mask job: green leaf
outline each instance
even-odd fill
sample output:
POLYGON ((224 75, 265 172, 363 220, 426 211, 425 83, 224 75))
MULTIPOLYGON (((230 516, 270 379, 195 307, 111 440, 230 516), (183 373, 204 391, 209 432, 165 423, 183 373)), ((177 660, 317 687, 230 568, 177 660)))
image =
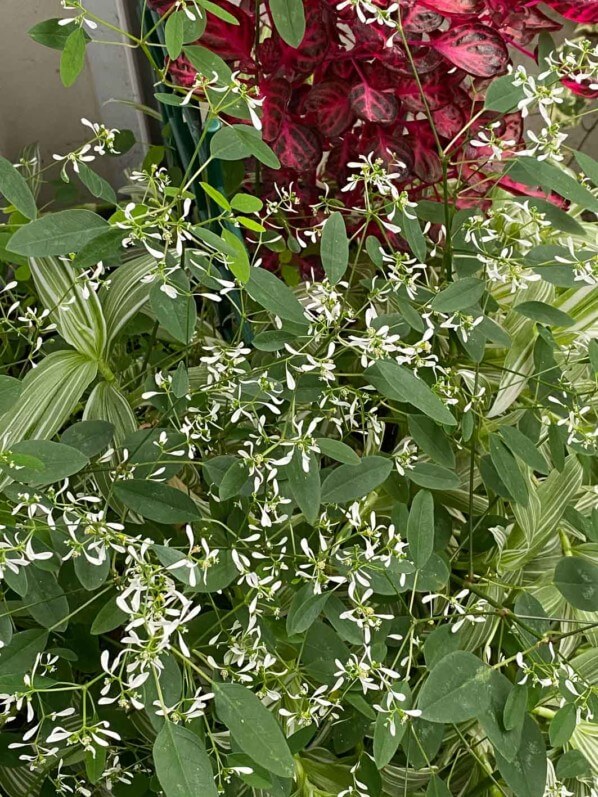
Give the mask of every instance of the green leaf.
POLYGON ((430 306, 435 312, 448 313, 452 313, 469 308, 476 304, 483 295, 486 289, 485 282, 480 279, 472 277, 468 277, 452 283, 446 288, 434 297, 430 306))
POLYGON ((85 768, 87 777, 90 782, 95 785, 99 782, 106 767, 107 752, 105 747, 94 744, 93 753, 88 750, 85 754, 85 768))
POLYGON ((500 433, 506 444, 514 455, 518 457, 530 467, 540 473, 547 474, 551 471, 545 459, 537 447, 530 438, 514 427, 508 426, 500 428, 500 433))
POLYGON ((598 213, 598 199, 584 186, 558 166, 554 165, 546 160, 542 161, 529 157, 518 159, 508 170, 509 177, 530 186, 540 186, 548 192, 553 191, 588 210, 598 213))
POLYGON ((429 670, 433 669, 440 660, 450 653, 458 649, 460 645, 460 636, 458 632, 454 633, 451 626, 447 624, 437 626, 426 638, 423 648, 424 656, 426 664, 429 670))
POLYGON ((586 153, 574 150, 575 157, 579 165, 585 174, 592 182, 596 186, 598 186, 598 162, 592 157, 586 153))
POLYGON ((102 217, 88 210, 75 209, 62 211, 46 215, 19 228, 11 238, 7 246, 8 251, 30 257, 41 257, 55 255, 64 255, 78 251, 107 229, 109 225, 102 217))
POLYGON ((507 113, 517 107, 518 103, 526 97, 522 86, 513 86, 514 75, 508 74, 497 78, 491 83, 486 92, 484 106, 485 110, 503 113, 507 113))
POLYGON ((342 465, 332 471, 326 478, 322 486, 322 502, 327 503, 343 503, 356 500, 373 491, 385 481, 393 470, 392 460, 379 456, 369 456, 361 459, 360 463, 355 465, 342 465))
POLYGON ((257 197, 250 195, 251 194, 237 193, 231 200, 230 205, 233 210, 247 214, 248 213, 259 213, 263 208, 263 201, 257 197))
POLYGON ((543 797, 546 783, 547 771, 547 760, 544 739, 536 723, 529 716, 525 718, 523 730, 521 745, 513 761, 508 761, 496 750, 496 763, 501 775, 514 794, 518 797, 543 797))
POLYGON ((546 303, 537 301, 529 301, 516 304, 513 309, 517 312, 535 321, 549 326, 566 327, 574 325, 576 321, 569 315, 546 303))
POLYGON ((229 24, 237 26, 239 25, 239 21, 235 16, 219 6, 216 2, 212 2, 212 0, 198 0, 199 4, 210 13, 221 19, 229 24))
POLYGON ((534 208, 545 215, 547 221, 550 221, 555 228, 562 231, 582 235, 584 234, 584 230, 580 223, 570 214, 550 201, 534 197, 513 197, 513 200, 522 203, 526 203, 530 208, 534 208))
POLYGON ((321 491, 320 472, 317 460, 311 451, 308 455, 308 472, 304 471, 302 453, 297 449, 286 469, 289 479, 289 486, 293 498, 309 524, 314 525, 318 519, 321 501, 321 491))
POLYGON ((83 69, 85 62, 85 51, 87 39, 85 34, 81 27, 76 27, 69 35, 66 41, 62 52, 60 64, 60 75, 62 83, 66 87, 72 86, 75 82, 83 69))
POLYGON ((303 0, 269 0, 270 11, 277 31, 285 42, 291 47, 298 48, 302 41, 305 34, 306 26, 305 12, 303 5, 303 0))
POLYGON ((556 565, 554 579, 554 584, 570 605, 577 609, 589 612, 598 612, 598 565, 576 556, 569 556, 561 559, 556 565))
POLYGON ((288 612, 286 620, 286 629, 289 636, 302 633, 308 630, 322 612, 331 594, 330 592, 326 592, 319 594, 313 592, 313 588, 311 584, 307 583, 296 592, 288 612))
POLYGON ((227 258, 227 264, 230 270, 240 283, 246 284, 249 280, 251 275, 251 268, 248 253, 242 240, 235 234, 229 230, 223 230, 222 234, 222 238, 231 250, 233 254, 227 258))
POLYGON ((505 703, 503 715, 503 722, 504 726, 507 731, 519 727, 523 724, 527 709, 528 695, 528 689, 523 683, 513 686, 510 692, 505 703))
POLYGON ((460 723, 474 718, 487 708, 490 702, 490 694, 489 685, 492 672, 482 661, 471 653, 463 651, 455 651, 442 659, 430 673, 419 694, 418 707, 422 712, 422 718, 435 723, 460 723))
POLYGON ((38 654, 45 650, 48 638, 48 632, 43 629, 36 628, 15 633, 9 645, 0 649, 0 675, 17 674, 23 674, 30 670, 38 654))
POLYGON ((265 269, 257 267, 251 269, 251 274, 249 280, 244 288, 254 301, 273 315, 285 320, 306 326, 307 322, 303 307, 291 289, 273 274, 265 269))
POLYGON ((423 490, 418 492, 413 500, 409 514, 407 528, 408 554, 418 570, 423 568, 432 555, 434 546, 434 501, 432 495, 428 492, 423 490))
POLYGON ((90 168, 87 164, 80 162, 78 165, 78 175, 81 181, 93 196, 99 198, 103 199, 110 204, 117 205, 117 200, 116 193, 108 182, 90 168))
POLYGON ((359 464, 360 458, 355 451, 343 442, 328 438, 317 438, 316 441, 322 454, 338 462, 351 465, 359 464))
POLYGON ((456 464, 455 455, 448 439, 441 427, 436 424, 435 422, 423 415, 409 415, 407 420, 408 424, 409 433, 417 445, 429 456, 436 462, 449 469, 454 469, 456 464))
POLYGON ((410 370, 392 361, 379 361, 365 371, 366 378, 386 397, 400 402, 410 403, 426 415, 441 424, 453 426, 458 423, 452 414, 425 382, 414 375, 410 370))
POLYGON ((420 221, 416 218, 413 218, 403 211, 399 215, 398 223, 401 228, 401 233, 407 242, 412 252, 419 261, 425 262, 427 255, 427 250, 426 239, 421 229, 420 221))
POLYGON ((549 733, 550 745, 553 747, 562 747, 568 742, 574 731, 577 723, 577 710, 575 704, 571 703, 567 703, 560 708, 550 722, 549 733))
POLYGON ((529 497, 527 484, 520 470, 516 460, 508 449, 496 435, 489 435, 489 449, 492 462, 500 478, 510 494, 516 502, 527 508, 529 501, 529 497))
POLYGON ((456 473, 442 466, 432 463, 422 462, 418 462, 413 468, 406 471, 407 478, 419 486, 427 489, 438 490, 458 490, 461 485, 459 478, 456 473))
POLYGON ((335 673, 337 669, 335 660, 347 661, 350 656, 350 650, 340 638, 336 630, 317 619, 308 630, 301 654, 301 659, 307 672, 320 683, 332 684, 336 681, 335 673))
POLYGON ((95 617, 91 626, 90 633, 93 635, 100 635, 109 632, 126 623, 128 619, 128 615, 119 608, 116 603, 116 596, 112 596, 102 607, 95 617))
POLYGON ((199 180, 199 184, 204 192, 218 205, 225 210, 230 211, 232 208, 226 197, 219 191, 208 183, 199 180))
POLYGON ((23 175, 18 171, 12 163, 5 158, 0 156, 0 192, 21 214, 29 219, 35 219, 37 215, 37 209, 35 199, 23 175))
POLYGON ((99 420, 87 420, 77 422, 66 429, 61 436, 61 443, 76 449, 89 459, 96 456, 105 450, 109 446, 113 439, 115 427, 107 421, 99 420))
MULTIPOLYGON (((390 716, 382 712, 378 712, 374 729, 373 748, 374 760, 379 770, 385 767, 392 760, 402 740, 408 725, 402 722, 397 718, 395 722, 395 734, 391 734, 389 723, 390 716)), ((392 692, 405 695, 405 700, 399 703, 401 708, 409 710, 412 705, 412 698, 409 683, 393 684, 392 692)), ((381 701, 383 706, 385 702, 381 701)))
POLYGON ((249 474, 244 462, 240 459, 236 459, 226 471, 219 486, 219 496, 221 500, 225 501, 240 494, 243 489, 249 484, 249 474))
POLYGON ((73 268, 86 269, 102 261, 109 260, 116 263, 120 260, 120 256, 123 250, 122 243, 124 236, 124 231, 118 228, 109 227, 97 235, 88 243, 79 249, 78 253, 71 263, 73 268))
POLYGON ((0 464, 0 468, 14 480, 23 483, 48 484, 62 480, 80 471, 89 464, 88 458, 79 451, 71 446, 45 440, 24 440, 9 446, 11 455, 30 457, 37 461, 29 466, 12 467, 8 464, 0 464))
MULTIPOLYGON (((333 285, 339 282, 346 272, 349 261, 349 243, 344 219, 340 211, 335 211, 327 219, 322 230, 320 252, 324 271, 329 280, 333 285)), ((290 0, 296 4, 296 0, 290 0)))
POLYGON ((177 291, 176 297, 172 297, 162 290, 162 282, 156 281, 152 284, 150 292, 150 305, 161 326, 176 340, 182 343, 189 343, 193 337, 197 320, 197 310, 193 295, 191 294, 188 277, 182 270, 178 270, 169 275, 168 280, 169 285, 177 291))
POLYGON ((6 605, 1 602, 0 607, 1 612, 0 617, 0 650, 10 644, 13 636, 13 627, 10 615, 6 613, 6 605))
POLYGON ((161 523, 185 523, 200 519, 199 512, 191 498, 181 491, 167 485, 150 480, 146 481, 133 479, 121 481, 114 484, 114 494, 129 508, 143 517, 161 523))
POLYGON ((269 771, 284 778, 291 778, 294 773, 294 761, 283 733, 273 714, 265 707, 254 693, 242 685, 230 683, 214 683, 212 688, 215 693, 215 703, 218 717, 228 728, 241 750, 269 771))
POLYGON ((240 160, 253 156, 270 168, 280 169, 280 162, 270 147, 262 140, 259 132, 248 125, 232 125, 220 129, 212 138, 210 148, 212 157, 225 161, 240 160))
MULTIPOLYGON (((181 671, 174 654, 167 653, 160 656, 162 668, 154 671, 141 687, 142 697, 150 723, 157 732, 164 727, 164 718, 156 715, 154 707, 155 702, 159 704, 163 701, 166 706, 176 705, 181 699, 183 691, 183 685, 181 671)), ((203 736, 199 737, 203 740, 203 736)))
POLYGON ((170 547, 161 545, 154 545, 153 548, 162 565, 169 568, 173 576, 178 580, 191 588, 196 593, 207 593, 216 592, 226 588, 237 578, 238 572, 230 551, 224 550, 219 550, 217 561, 205 569, 199 566, 195 566, 195 584, 191 587, 190 569, 185 566, 173 568, 171 567, 178 562, 188 562, 187 556, 179 551, 170 547))
POLYGON ((110 573, 111 562, 109 556, 99 565, 90 563, 84 554, 74 558, 74 569, 78 579, 85 590, 89 591, 93 591, 97 589, 105 583, 110 573))
MULTIPOLYGON (((61 20, 57 18, 52 18, 41 22, 32 27, 27 33, 35 42, 53 49, 63 50, 68 39, 72 31, 71 25, 63 25, 59 24, 61 20)), ((89 41, 89 36, 84 32, 87 41, 89 41)))
POLYGON ((70 613, 69 605, 64 592, 53 574, 34 566, 29 568, 27 572, 28 584, 28 589, 23 601, 29 613, 38 624, 45 628, 52 629, 60 633, 67 629, 68 623, 68 617, 70 613))
POLYGON ((215 784, 210 760, 198 736, 186 728, 167 720, 163 725, 154 742, 153 749, 153 758, 159 783, 167 797, 218 797, 218 791, 215 784))
POLYGON ((448 788, 443 780, 441 780, 438 776, 434 775, 430 780, 426 792, 426 797, 452 797, 452 792, 448 788))
POLYGON ((164 33, 166 46, 169 57, 173 60, 177 59, 182 53, 185 37, 185 22, 187 18, 183 9, 169 14, 165 26, 164 33))
POLYGON ((569 750, 558 759, 556 765, 556 775, 559 780, 563 780, 588 775, 591 773, 591 768, 589 763, 585 756, 578 750, 569 750))
POLYGON ((11 407, 17 403, 21 395, 23 388, 22 383, 17 379, 13 377, 2 375, 0 375, 0 416, 7 412, 11 407))
POLYGON ((495 749, 507 760, 513 760, 520 746, 524 715, 519 724, 510 730, 504 727, 503 720, 505 705, 513 690, 511 682, 500 672, 493 671, 489 685, 490 703, 486 710, 479 715, 480 724, 495 749))

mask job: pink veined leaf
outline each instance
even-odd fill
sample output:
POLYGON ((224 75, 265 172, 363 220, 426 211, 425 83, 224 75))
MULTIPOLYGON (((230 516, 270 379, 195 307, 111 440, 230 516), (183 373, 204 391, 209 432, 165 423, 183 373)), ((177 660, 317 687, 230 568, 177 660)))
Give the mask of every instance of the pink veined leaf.
POLYGON ((341 135, 355 123, 355 115, 352 110, 347 91, 347 86, 339 81, 331 80, 314 85, 311 89, 305 102, 305 110, 314 115, 319 130, 328 138, 334 138, 341 135))
POLYGON ((497 11, 493 17, 496 27, 500 28, 501 33, 505 40, 516 42, 521 45, 527 45, 542 31, 549 32, 559 30, 562 26, 560 22, 552 19, 536 8, 527 7, 507 14, 497 11))
POLYGON ((197 75, 197 71, 188 60, 185 56, 181 56, 177 59, 170 62, 168 69, 170 75, 177 84, 185 88, 190 88, 194 85, 197 75))
POLYGON ((499 34, 490 27, 480 24, 462 25, 452 28, 437 38, 432 43, 433 47, 452 63, 466 71, 470 75, 489 78, 505 72, 509 61, 509 54, 506 46, 499 34))
MULTIPOLYGON (((426 42, 424 45, 419 47, 411 46, 411 56, 415 65, 416 73, 420 76, 431 74, 435 70, 441 66, 445 67, 441 54, 436 51, 426 42)), ((413 67, 410 60, 406 55, 402 47, 395 42, 393 48, 385 48, 380 55, 380 57, 388 68, 401 75, 409 77, 413 77, 413 67)))
POLYGON ((433 112, 432 115, 435 127, 439 136, 451 139, 458 135, 463 128, 465 123, 465 115, 459 106, 454 104, 450 104, 433 112))
MULTIPOLYGON (((505 147, 503 157, 503 161, 515 155, 516 151, 523 139, 523 119, 520 112, 509 113, 498 121, 498 126, 493 128, 494 135, 503 141, 505 147)), ((477 160, 485 164, 485 171, 495 171, 502 168, 500 164, 491 160, 492 150, 490 146, 474 146, 468 143, 465 149, 465 158, 472 161, 477 160)), ((469 131, 468 136, 470 141, 474 140, 481 141, 479 135, 481 131, 487 131, 489 125, 497 122, 492 114, 484 114, 469 131)), ((478 167, 474 169, 472 174, 479 175, 481 180, 485 179, 483 170, 478 167)))
POLYGON ((148 0, 148 6, 152 9, 157 11, 161 14, 165 14, 171 7, 175 5, 176 0, 148 0))
POLYGON ((598 0, 577 0, 573 2, 570 0, 546 0, 547 4, 556 11, 566 18, 581 24, 598 24, 598 0))
POLYGON ((411 133, 410 140, 413 149, 414 163, 414 172, 425 184, 434 184, 442 179, 442 164, 439 156, 434 138, 427 122, 421 121, 419 122, 411 123, 409 127, 411 133))
POLYGON ((333 42, 332 33, 334 28, 331 24, 328 10, 318 4, 305 3, 306 28, 305 34, 298 48, 293 48, 285 44, 277 33, 272 37, 279 44, 281 55, 280 67, 284 67, 287 74, 294 72, 299 75, 310 74, 321 64, 333 42))
POLYGON ((253 15, 225 0, 223 6, 227 12, 237 18, 240 24, 236 25, 228 23, 212 14, 207 14, 207 26, 200 39, 201 44, 227 61, 238 62, 250 61, 254 42, 253 27, 254 29, 253 15))
POLYGON ((406 32, 410 34, 415 34, 428 33, 438 29, 443 23, 443 16, 435 11, 416 5, 414 8, 410 9, 404 14, 403 21, 403 26, 406 32))
POLYGON ((598 90, 590 87, 587 80, 579 82, 572 78, 566 78, 562 80, 563 85, 565 86, 575 94, 583 97, 587 99, 594 99, 598 98, 598 90))
POLYGON ((401 81, 397 89, 397 94, 407 110, 416 113, 420 112, 425 113, 427 109, 425 105, 433 111, 441 108, 452 101, 452 84, 448 81, 442 82, 434 76, 434 81, 424 82, 423 86, 426 102, 423 100, 419 83, 415 79, 405 80, 401 81))
POLYGON ((382 160, 386 170, 393 174, 399 174, 402 179, 413 173, 413 155, 402 134, 395 126, 389 127, 373 124, 363 125, 359 142, 359 152, 372 152, 375 158, 382 160))
POLYGON ((278 136, 282 123, 287 112, 288 105, 291 97, 291 84, 283 78, 274 78, 261 86, 260 88, 265 98, 263 106, 263 114, 262 118, 263 130, 263 136, 266 141, 272 141, 278 136))
POLYGON ((442 14, 454 15, 475 13, 483 10, 483 4, 482 0, 420 0, 420 4, 426 7, 442 14))
POLYGON ((518 182, 507 176, 505 176, 498 181, 498 185, 506 189, 515 195, 524 196, 528 196, 546 200, 563 209, 568 207, 569 203, 557 194, 553 193, 548 194, 540 189, 535 189, 518 182))
POLYGON ((349 100, 352 108, 358 117, 364 120, 378 123, 379 124, 390 124, 396 119, 398 112, 398 103, 396 99, 393 95, 383 93, 374 89, 363 81, 357 85, 353 87, 349 93, 349 100))
POLYGON ((305 172, 316 168, 321 158, 322 150, 320 142, 316 133, 306 126, 285 120, 281 127, 280 134, 272 146, 282 165, 299 172, 305 172))
MULTIPOLYGON (((362 64, 361 71, 366 83, 373 88, 382 92, 391 90, 394 92, 397 83, 396 74, 387 68, 385 64, 379 61, 375 61, 371 63, 362 64)), ((348 93, 346 83, 345 85, 345 92, 348 93)))

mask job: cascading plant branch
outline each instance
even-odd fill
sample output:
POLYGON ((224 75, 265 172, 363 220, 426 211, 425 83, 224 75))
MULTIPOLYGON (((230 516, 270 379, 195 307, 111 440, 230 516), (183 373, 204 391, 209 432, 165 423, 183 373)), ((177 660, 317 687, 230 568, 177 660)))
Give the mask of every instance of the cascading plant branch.
MULTIPOLYGON (((470 147, 485 151, 485 200, 476 207, 457 205, 458 175, 414 198, 375 154, 357 152, 334 200, 322 182, 299 235, 319 264, 299 283, 287 266, 297 249, 294 186, 282 183, 266 202, 234 182, 238 160, 277 168, 277 157, 259 133, 260 99, 205 50, 202 78, 209 117, 222 120, 207 161, 186 170, 164 167, 151 153, 118 197, 90 164, 127 147, 127 135, 90 122, 91 139, 53 165, 72 186, 82 184, 98 201, 80 208, 38 210, 37 196, 47 169, 32 150, 16 166, 0 158, 0 188, 9 217, 0 234, 2 270, 0 412, 0 784, 9 797, 64 795, 313 797, 594 795, 598 786, 598 518, 596 476, 598 368, 598 162, 570 148, 552 116, 572 74, 596 84, 596 53, 585 40, 548 50, 545 42, 539 78, 520 69, 493 81, 484 100, 487 112, 539 112, 542 123, 524 144, 496 137, 492 124, 471 132, 470 147), (198 212, 191 189, 199 183, 210 200, 210 216, 198 212), (209 167, 218 161, 228 175, 219 189, 209 183, 209 167), (283 266, 276 274, 262 266, 273 251, 283 266), (530 197, 506 193, 512 185, 529 186, 530 197)), ((100 20, 70 0, 74 22, 49 22, 35 37, 62 50, 63 78, 100 20)), ((177 3, 190 22, 227 12, 218 3, 177 3)), ((149 41, 128 34, 130 44, 150 49, 149 41)))

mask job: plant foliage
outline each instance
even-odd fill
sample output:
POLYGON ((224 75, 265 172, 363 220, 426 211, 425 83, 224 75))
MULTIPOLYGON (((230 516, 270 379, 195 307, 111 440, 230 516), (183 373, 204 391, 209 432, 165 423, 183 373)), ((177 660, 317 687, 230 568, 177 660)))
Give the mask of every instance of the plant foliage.
MULTIPOLYGON (((558 24, 533 3, 464 0, 231 3, 208 0, 158 0, 142 34, 122 31, 128 45, 146 52, 163 78, 157 102, 184 113, 200 106, 193 157, 178 163, 169 147, 152 147, 117 195, 96 170, 96 159, 121 154, 131 135, 84 120, 90 137, 80 148, 55 158, 59 189, 48 204, 39 195, 47 171, 33 148, 16 164, 0 158, 0 192, 7 219, 0 229, 0 359, 0 783, 8 797, 65 795, 311 797, 595 795, 598 781, 598 518, 596 469, 598 373, 598 163, 567 145, 565 105, 589 116, 598 79, 596 49, 581 35, 559 48, 544 34, 537 45, 540 74, 509 68, 509 46, 527 46, 558 24), (524 119, 535 112, 541 123, 523 135, 524 119)), ((64 84, 75 82, 101 20, 79 0, 66 0, 72 16, 37 24, 32 38, 58 51, 64 84)), ((547 4, 575 22, 595 22, 596 2, 547 4)))

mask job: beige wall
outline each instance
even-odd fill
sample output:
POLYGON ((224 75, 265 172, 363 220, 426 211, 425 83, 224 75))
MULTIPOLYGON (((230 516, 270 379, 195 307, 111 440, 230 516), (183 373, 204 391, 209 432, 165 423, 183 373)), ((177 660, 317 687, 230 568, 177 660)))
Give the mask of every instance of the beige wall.
POLYGON ((59 76, 60 53, 35 43, 27 35, 28 29, 45 19, 62 15, 59 3, 55 0, 2 0, 2 23, 0 29, 0 56, 2 63, 2 85, 0 113, 0 148, 7 158, 15 158, 23 146, 36 141, 40 143, 44 157, 51 157, 51 153, 65 151, 82 139, 81 116, 97 119, 100 111, 88 68, 70 90, 63 88, 59 76))
MULTIPOLYGON (((60 52, 35 43, 26 32, 35 24, 49 18, 67 16, 57 0, 0 0, 2 11, 0 34, 1 89, 0 96, 0 152, 9 159, 16 159, 21 149, 30 143, 40 143, 43 160, 48 163, 53 153, 65 153, 85 140, 87 132, 80 122, 81 117, 103 122, 111 127, 132 128, 140 139, 147 139, 147 132, 142 115, 132 108, 106 101, 112 98, 135 100, 140 94, 130 52, 121 47, 106 45, 90 45, 87 50, 87 66, 74 85, 67 89, 62 86, 59 75, 60 52)), ((100 16, 119 25, 123 5, 133 0, 88 0, 87 6, 100 16)), ((108 159, 101 169, 107 177, 117 181, 121 166, 119 160, 108 159)), ((107 33, 114 40, 114 34, 107 33)))

